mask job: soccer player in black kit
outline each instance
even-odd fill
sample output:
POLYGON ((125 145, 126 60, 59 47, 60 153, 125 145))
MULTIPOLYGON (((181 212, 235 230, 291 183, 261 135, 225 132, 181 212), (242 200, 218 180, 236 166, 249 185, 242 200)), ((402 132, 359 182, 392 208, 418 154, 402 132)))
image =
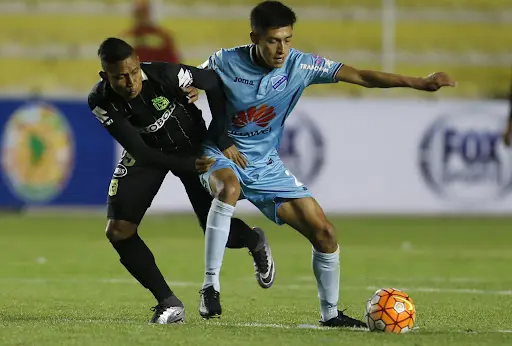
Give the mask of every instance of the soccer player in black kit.
MULTIPOLYGON (((138 234, 138 226, 169 171, 181 179, 200 224, 204 231, 212 197, 201 185, 198 174, 206 171, 214 161, 201 156, 201 143, 209 135, 200 110, 189 102, 184 88, 191 87, 205 90, 213 119, 210 127, 222 126, 216 121, 225 111, 224 95, 221 83, 215 72, 184 65, 159 62, 141 64, 131 45, 117 38, 108 38, 100 46, 98 52, 102 67, 101 80, 95 85, 88 98, 89 106, 96 117, 125 150, 115 171, 109 188, 106 236, 120 256, 120 261, 133 277, 153 294, 158 303, 153 309, 152 323, 163 324, 182 322, 185 315, 183 303, 173 294, 157 266, 153 255, 138 234)), ((274 280, 273 261, 268 243, 262 230, 258 228, 251 228, 239 219, 233 218, 227 248, 248 248, 253 258, 257 281, 263 289, 272 286, 274 280)), ((225 130, 219 138, 213 138, 226 155, 241 166, 246 164, 245 158, 234 147, 225 130)))

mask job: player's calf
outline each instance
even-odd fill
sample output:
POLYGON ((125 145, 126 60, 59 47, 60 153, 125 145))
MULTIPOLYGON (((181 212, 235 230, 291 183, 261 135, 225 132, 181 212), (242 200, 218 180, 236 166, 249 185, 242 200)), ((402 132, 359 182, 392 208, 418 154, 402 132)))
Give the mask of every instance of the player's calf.
POLYGON ((220 300, 219 296, 220 288, 220 281, 219 277, 225 248, 229 237, 231 223, 231 219, 235 211, 235 205, 239 198, 241 188, 237 178, 233 171, 229 168, 223 168, 212 173, 209 179, 210 191, 215 198, 212 202, 207 218, 205 234, 205 274, 201 292, 200 314, 204 317, 210 313, 217 314, 216 307, 220 308, 220 300), (209 307, 208 304, 214 304, 209 307), (216 291, 216 295, 212 293, 216 291), (204 312, 207 310, 211 312, 204 312))
POLYGON ((153 309, 154 314, 150 321, 151 323, 166 324, 181 322, 184 320, 185 315, 183 303, 176 297, 169 287, 156 264, 154 256, 150 250, 139 236, 137 232, 137 225, 128 221, 120 220, 109 220, 106 231, 107 237, 114 248, 119 253, 121 263, 136 280, 153 294, 158 303, 153 309))
POLYGON ((339 257, 339 249, 336 237, 336 232, 334 227, 327 219, 323 211, 318 204, 313 198, 301 198, 284 203, 278 211, 278 215, 281 219, 301 233, 310 241, 313 246, 312 255, 312 265, 317 284, 321 316, 320 324, 324 326, 335 327, 366 327, 365 323, 347 316, 342 312, 338 310, 340 272, 339 257))

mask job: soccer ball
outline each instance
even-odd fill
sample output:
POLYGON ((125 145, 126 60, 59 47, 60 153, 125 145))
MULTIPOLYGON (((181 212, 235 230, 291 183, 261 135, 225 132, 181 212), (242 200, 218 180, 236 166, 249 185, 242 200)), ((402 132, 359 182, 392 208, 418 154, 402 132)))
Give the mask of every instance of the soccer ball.
POLYGON ((365 314, 364 318, 370 331, 378 331, 394 333, 404 333, 410 331, 414 324, 416 316, 415 305, 409 295, 400 290, 392 288, 378 289, 370 298, 367 302, 365 314))

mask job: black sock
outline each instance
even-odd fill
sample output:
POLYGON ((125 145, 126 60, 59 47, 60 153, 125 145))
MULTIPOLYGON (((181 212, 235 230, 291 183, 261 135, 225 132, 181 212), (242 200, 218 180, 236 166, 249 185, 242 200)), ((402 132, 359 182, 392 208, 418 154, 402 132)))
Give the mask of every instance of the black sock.
POLYGON ((153 254, 137 233, 134 236, 117 242, 112 242, 112 245, 118 253, 120 257, 120 261, 123 265, 138 282, 144 287, 151 291, 151 292, 159 303, 174 295, 166 282, 155 262, 153 254))
POLYGON ((249 250, 253 250, 258 244, 260 240, 259 234, 257 233, 243 221, 237 218, 232 218, 231 221, 230 233, 228 239, 226 247, 234 249, 247 247, 249 250))
POLYGON ((173 295, 158 302, 160 303, 167 306, 179 306, 183 307, 184 306, 182 302, 174 295, 173 295))

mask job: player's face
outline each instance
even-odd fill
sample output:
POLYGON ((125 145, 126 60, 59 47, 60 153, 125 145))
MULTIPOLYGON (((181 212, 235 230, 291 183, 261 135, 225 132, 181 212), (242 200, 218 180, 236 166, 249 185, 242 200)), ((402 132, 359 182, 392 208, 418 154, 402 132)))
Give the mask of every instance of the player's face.
POLYGON ((124 60, 113 64, 103 64, 103 68, 107 78, 113 90, 126 99, 131 99, 136 97, 142 91, 142 74, 138 56, 135 54, 124 60))
POLYGON ((268 67, 275 68, 279 68, 283 66, 290 52, 293 29, 292 25, 275 29, 270 29, 262 33, 251 33, 251 39, 257 46, 259 54, 263 61, 268 67))

